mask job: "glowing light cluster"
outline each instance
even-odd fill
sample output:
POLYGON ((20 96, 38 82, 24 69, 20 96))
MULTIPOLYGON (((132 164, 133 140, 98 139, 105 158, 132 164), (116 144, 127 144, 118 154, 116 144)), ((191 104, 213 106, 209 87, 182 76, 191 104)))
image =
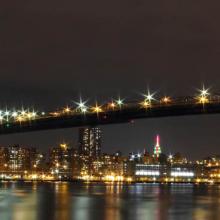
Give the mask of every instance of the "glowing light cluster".
POLYGON ((154 93, 151 94, 149 90, 148 89, 148 93, 147 94, 143 94, 144 98, 144 99, 140 104, 142 108, 147 108, 151 107, 152 101, 155 100, 154 95, 154 93))
POLYGON ((119 98, 116 102, 119 107, 121 107, 123 104, 123 100, 119 98))
POLYGON ((14 122, 18 121, 20 122, 29 120, 33 120, 37 118, 35 117, 38 117, 37 112, 36 113, 33 109, 33 111, 26 110, 14 111, 16 110, 10 111, 8 110, 4 111, 0 110, 0 121, 1 123, 6 122, 14 122))
POLYGON ((173 171, 172 173, 171 171, 171 176, 176 177, 194 177, 194 173, 193 172, 181 171, 173 171))
POLYGON ((107 175, 105 176, 104 176, 103 180, 106 181, 111 181, 111 182, 115 181, 120 182, 120 181, 124 181, 124 176, 119 176, 111 175, 107 175))
POLYGON ((119 108, 121 108, 124 104, 124 100, 120 98, 117 100, 113 100, 107 104, 107 108, 110 109, 114 109, 112 110, 119 108))
POLYGON ((210 97, 209 89, 205 89, 204 85, 203 88, 200 90, 199 91, 200 93, 197 97, 198 102, 204 105, 204 104, 209 103, 209 95, 210 97))
POLYGON ((102 112, 103 111, 101 105, 100 107, 97 103, 96 106, 92 107, 93 112, 98 113, 102 112))
POLYGON ((167 104, 171 102, 171 98, 167 96, 166 96, 162 98, 161 101, 163 103, 167 104))
POLYGON ((145 96, 144 94, 145 100, 147 100, 149 102, 153 101, 151 100, 155 100, 154 97, 154 93, 150 93, 149 89, 148 92, 145 96))
POLYGON ((69 113, 71 110, 68 106, 64 109, 65 114, 66 113, 69 113))
POLYGON ((79 102, 76 102, 77 106, 77 110, 78 110, 82 113, 86 113, 88 111, 88 107, 86 105, 86 101, 82 101, 81 97, 79 102))
POLYGON ((144 101, 140 103, 142 107, 147 108, 151 107, 151 103, 146 100, 144 100, 144 101))
POLYGON ((135 174, 138 176, 159 176, 160 174, 160 172, 159 171, 151 170, 145 171, 147 170, 138 170, 140 171, 136 171, 135 174))

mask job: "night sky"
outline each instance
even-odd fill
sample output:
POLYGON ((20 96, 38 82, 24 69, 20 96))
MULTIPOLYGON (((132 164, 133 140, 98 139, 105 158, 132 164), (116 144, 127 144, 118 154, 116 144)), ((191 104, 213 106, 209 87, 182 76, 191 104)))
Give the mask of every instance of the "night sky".
MULTIPOLYGON (((131 100, 149 88, 153 91, 157 91, 157 96, 166 94, 171 96, 188 95, 194 95, 203 83, 211 87, 210 91, 219 92, 220 88, 219 74, 220 70, 220 30, 219 26, 220 16, 219 10, 220 4, 217 0, 210 1, 200 0, 170 0, 166 1, 158 0, 151 1, 147 0, 113 0, 109 1, 97 0, 82 0, 78 1, 68 0, 21 0, 13 2, 7 1, 1 2, 0 15, 0 102, 1 108, 17 106, 33 106, 39 109, 48 110, 70 104, 81 95, 92 103, 97 99, 100 103, 108 98, 121 96, 131 100)), ((193 159, 199 158, 207 155, 220 154, 220 115, 194 116, 137 120, 134 124, 112 125, 103 127, 103 150, 110 153, 119 149, 125 153, 146 149, 152 151, 155 135, 160 133, 162 141, 162 150, 173 153, 179 151, 193 159)), ((4 145, 13 144, 18 144, 36 147, 45 150, 63 141, 76 145, 78 137, 78 128, 62 130, 47 131, 6 136, 0 136, 0 144, 4 145)))

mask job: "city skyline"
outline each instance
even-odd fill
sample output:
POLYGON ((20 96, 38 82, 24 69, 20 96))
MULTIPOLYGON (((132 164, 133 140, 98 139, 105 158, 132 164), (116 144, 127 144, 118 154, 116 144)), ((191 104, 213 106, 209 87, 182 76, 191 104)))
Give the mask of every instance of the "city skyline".
POLYGON ((219 183, 220 173, 219 174, 220 155, 206 155, 206 157, 195 161, 192 161, 180 152, 168 155, 161 150, 160 145, 160 136, 156 135, 152 153, 145 149, 141 152, 131 152, 127 155, 123 155, 121 151, 114 152, 112 155, 102 151, 101 141, 101 129, 96 127, 79 129, 79 136, 78 149, 65 143, 60 144, 49 149, 46 155, 35 148, 31 147, 24 147, 17 145, 4 147, 0 147, 0 180, 18 180, 22 181, 27 180, 38 181, 66 181, 119 182, 147 182, 170 183, 219 183))
MULTIPOLYGON (((57 1, 51 5, 50 0, 40 1, 34 2, 19 2, 12 6, 6 2, 2 3, 1 11, 3 15, 0 39, 0 71, 1 75, 0 86, 1 90, 0 101, 0 107, 28 106, 32 107, 45 106, 50 110, 78 100, 81 95, 82 98, 93 97, 91 102, 101 102, 108 97, 128 97, 131 92, 135 93, 145 92, 149 87, 151 91, 161 92, 171 96, 192 95, 203 83, 213 89, 220 88, 219 74, 220 68, 218 59, 220 48, 219 40, 220 36, 218 21, 220 17, 218 10, 219 3, 215 1, 210 3, 207 11, 207 1, 201 1, 199 8, 197 2, 187 1, 183 3, 166 2, 140 2, 134 5, 134 2, 121 0, 120 7, 116 1, 109 1, 106 7, 105 2, 95 1, 91 2, 87 0, 83 3, 64 0, 61 8, 57 1)), ((131 125, 119 125, 105 127, 104 147, 107 151, 111 148, 119 148, 126 152, 134 148, 140 149, 144 146, 154 144, 149 139, 159 132, 167 142, 172 151, 182 151, 194 158, 201 157, 206 154, 207 149, 214 153, 219 153, 220 142, 218 133, 220 116, 209 116, 180 118, 154 119, 137 122, 131 129, 131 125), (112 133, 116 138, 112 140, 112 133)), ((64 139, 71 140, 72 134, 77 133, 77 129, 63 130, 5 136, 0 136, 0 144, 33 144, 43 149, 60 142, 64 139)))
MULTIPOLYGON (((145 150, 153 154, 153 147, 151 147, 155 145, 155 135, 160 134, 162 140, 163 146, 163 152, 167 154, 173 153, 180 152, 191 160, 195 160, 203 158, 207 156, 207 151, 203 153, 195 151, 194 153, 192 152, 193 142, 198 140, 191 140, 187 139, 183 142, 184 138, 187 138, 187 134, 182 132, 184 131, 184 127, 181 128, 176 137, 174 135, 170 139, 170 134, 174 129, 175 131, 178 124, 175 120, 167 127, 166 131, 157 128, 159 124, 150 124, 151 128, 149 132, 142 131, 137 133, 136 124, 141 124, 137 127, 141 127, 145 122, 141 120, 131 124, 101 126, 100 127, 102 131, 102 147, 103 151, 110 154, 120 150, 126 155, 132 152, 142 152, 145 150), (128 133, 124 135, 120 133, 116 132, 112 132, 112 128, 116 127, 120 127, 120 130, 126 129, 128 133), (129 145, 125 145, 127 138, 128 135, 130 137, 130 141, 129 145), (184 148, 182 146, 188 146, 184 148), (111 138, 114 136, 116 138, 111 138), (176 138, 180 138, 179 140, 176 138)), ((13 137, 9 142, 7 136, 4 143, 4 136, 1 136, 2 142, 1 146, 12 146, 18 144, 21 146, 35 147, 43 152, 47 152, 49 148, 57 146, 62 143, 66 143, 73 147, 78 148, 78 128, 70 129, 51 131, 52 135, 51 134, 50 142, 46 144, 42 144, 41 140, 39 143, 41 144, 33 144, 30 140, 22 139, 27 134, 17 134, 9 135, 13 137), (51 138, 55 138, 53 141, 51 138)), ((198 129, 202 131, 200 141, 204 139, 204 143, 200 148, 206 149, 209 140, 206 139, 205 132, 206 132, 200 125, 199 129, 196 124, 192 132, 195 133, 198 129)), ((34 135, 36 139, 45 135, 48 139, 48 132, 35 132, 34 135)), ((218 150, 212 151, 210 149, 210 155, 219 155, 220 153, 218 150)), ((187 124, 187 120, 190 121, 191 117, 187 118, 183 117, 182 122, 183 123, 187 124)), ((161 120, 164 122, 171 121, 166 118, 161 120)), ((210 120, 208 116, 204 116, 206 120, 210 120)), ((155 121, 159 119, 149 119, 155 121)), ((213 116, 214 121, 216 116, 213 116)))

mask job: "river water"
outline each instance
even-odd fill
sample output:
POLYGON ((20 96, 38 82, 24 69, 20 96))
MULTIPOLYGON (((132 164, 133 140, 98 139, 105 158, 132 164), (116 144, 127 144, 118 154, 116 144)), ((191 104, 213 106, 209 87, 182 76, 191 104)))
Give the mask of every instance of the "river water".
POLYGON ((92 183, 88 184, 70 183, 63 182, 39 183, 5 182, 0 183, 0 220, 68 220, 72 219, 77 220, 146 220, 169 220, 167 219, 180 220, 194 219, 203 220, 216 220, 220 219, 220 186, 216 185, 203 185, 181 184, 166 185, 154 184, 133 184, 129 185, 111 184, 98 184, 92 183))

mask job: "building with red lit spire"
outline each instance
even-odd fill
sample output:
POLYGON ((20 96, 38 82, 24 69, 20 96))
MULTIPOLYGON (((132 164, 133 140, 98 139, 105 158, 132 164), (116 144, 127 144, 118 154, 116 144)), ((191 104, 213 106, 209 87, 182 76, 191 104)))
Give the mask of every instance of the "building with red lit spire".
POLYGON ((154 156, 156 156, 158 158, 161 153, 160 142, 160 137, 158 134, 156 137, 156 145, 154 147, 154 156))

